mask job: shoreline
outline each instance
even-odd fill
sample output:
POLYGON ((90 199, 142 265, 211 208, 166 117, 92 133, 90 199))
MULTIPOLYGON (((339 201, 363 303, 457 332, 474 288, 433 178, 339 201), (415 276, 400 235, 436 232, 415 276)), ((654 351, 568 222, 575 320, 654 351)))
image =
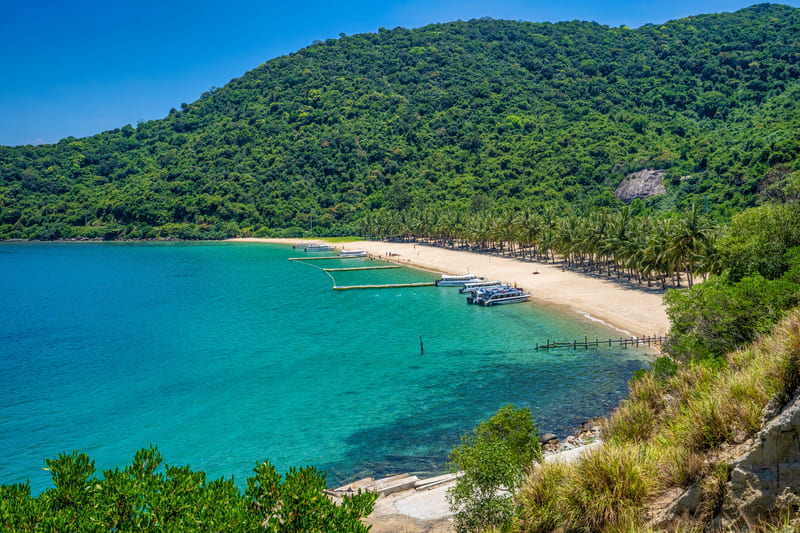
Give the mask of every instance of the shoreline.
MULTIPOLYGON (((436 533, 446 533, 454 530, 454 514, 450 508, 447 495, 461 473, 455 474, 451 473, 426 479, 419 479, 415 476, 404 474, 381 479, 368 478, 336 489, 326 491, 327 496, 339 503, 344 495, 352 495, 358 490, 376 491, 379 495, 373 511, 365 520, 374 533, 393 533, 397 531, 436 533)), ((599 440, 593 440, 573 447, 545 454, 542 463, 552 463, 556 462, 567 463, 575 462, 591 453, 603 443, 599 440)))
MULTIPOLYGON (((313 242, 328 242, 340 250, 363 249, 374 257, 430 272, 454 274, 473 273, 488 278, 516 284, 532 293, 531 304, 552 309, 556 312, 601 324, 625 336, 659 334, 668 330, 669 323, 662 299, 663 290, 651 290, 599 276, 562 269, 560 263, 554 265, 485 253, 470 252, 415 243, 364 241, 331 242, 316 238, 313 242)), ((453 530, 452 514, 446 504, 445 494, 451 483, 430 484, 436 477, 420 480, 419 489, 382 496, 376 504, 375 510, 367 519, 374 532, 405 531, 445 532, 453 530)), ((238 238, 219 241, 173 241, 178 242, 202 242, 263 243, 287 246, 312 241, 308 239, 238 238)), ((576 455, 590 448, 582 447, 569 452, 576 455)), ((567 457, 568 453, 562 452, 556 456, 567 457)), ((64 242, 99 242, 95 241, 59 241, 64 242)), ((301 249, 297 255, 305 255, 301 249)))
MULTIPOLYGON (((416 243, 359 240, 345 243, 330 243, 338 249, 362 249, 371 255, 403 265, 428 271, 455 275, 469 273, 514 284, 531 293, 531 302, 568 314, 578 314, 585 320, 601 323, 625 336, 638 337, 667 334, 670 327, 661 289, 634 286, 626 281, 565 270, 558 264, 524 261, 516 258, 444 248, 416 243)), ((266 238, 235 238, 228 241, 290 245, 312 241, 308 239, 266 238)), ((314 242, 325 241, 316 238, 314 242)))
MULTIPOLYGON (((313 242, 324 242, 334 245, 338 251, 364 249, 369 255, 421 270, 455 275, 469 273, 509 283, 515 283, 532 294, 531 303, 562 313, 580 315, 583 320, 598 322, 626 336, 664 335, 668 332, 670 325, 663 299, 663 290, 649 289, 603 277, 562 269, 560 265, 526 261, 515 258, 450 249, 414 243, 401 243, 378 241, 355 241, 332 243, 323 239, 237 238, 229 241, 289 245, 313 242)), ((394 493, 382 494, 376 502, 374 510, 365 520, 374 533, 387 533, 397 531, 435 533, 449 533, 454 531, 454 517, 448 506, 446 495, 454 480, 426 488, 411 487, 394 493)), ((547 461, 561 460, 572 461, 591 451, 600 441, 571 448, 559 450, 546 456, 547 461)), ((424 487, 429 482, 446 476, 415 481, 424 487)), ((382 481, 398 478, 406 478, 407 474, 402 474, 382 481)))

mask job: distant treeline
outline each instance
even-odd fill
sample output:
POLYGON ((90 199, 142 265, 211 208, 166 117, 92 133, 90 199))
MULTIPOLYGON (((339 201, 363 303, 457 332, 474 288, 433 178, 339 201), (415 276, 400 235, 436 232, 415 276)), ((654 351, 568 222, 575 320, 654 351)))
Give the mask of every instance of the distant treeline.
POLYGON ((645 210, 664 212, 708 201, 711 218, 726 220, 734 213, 769 199, 784 200, 786 179, 797 175, 800 141, 800 9, 764 3, 738 12, 691 17, 636 29, 614 28, 586 22, 530 23, 486 19, 432 25, 412 30, 400 28, 328 40, 267 62, 220 88, 212 88, 195 102, 172 109, 166 117, 80 139, 70 137, 50 146, 0 147, 0 238, 47 239, 72 238, 217 238, 237 235, 297 236, 312 231, 321 235, 353 233, 358 221, 374 211, 437 208, 570 209, 577 214, 622 206, 613 191, 626 174, 646 168, 665 170, 666 194, 632 204, 633 215, 645 210))

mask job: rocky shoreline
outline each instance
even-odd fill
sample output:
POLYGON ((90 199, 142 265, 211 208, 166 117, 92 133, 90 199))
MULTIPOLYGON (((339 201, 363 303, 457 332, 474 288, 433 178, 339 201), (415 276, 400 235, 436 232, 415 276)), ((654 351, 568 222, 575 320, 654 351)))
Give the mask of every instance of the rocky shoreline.
POLYGON ((545 433, 540 438, 543 451, 545 456, 571 450, 588 445, 596 441, 600 440, 604 417, 595 417, 587 420, 582 423, 580 429, 573 434, 561 440, 555 435, 551 433, 545 433))
MULTIPOLYGON (((359 490, 377 492, 379 496, 373 512, 365 521, 372 526, 372 533, 406 532, 443 533, 453 531, 453 515, 447 501, 447 492, 461 473, 451 473, 428 478, 421 478, 408 472, 384 478, 366 478, 326 491, 328 496, 335 501, 340 502, 344 496, 356 494, 359 490)), ((585 421, 574 434, 561 439, 551 433, 545 433, 540 438, 544 454, 544 461, 574 461, 600 443, 603 418, 592 418, 585 421)))

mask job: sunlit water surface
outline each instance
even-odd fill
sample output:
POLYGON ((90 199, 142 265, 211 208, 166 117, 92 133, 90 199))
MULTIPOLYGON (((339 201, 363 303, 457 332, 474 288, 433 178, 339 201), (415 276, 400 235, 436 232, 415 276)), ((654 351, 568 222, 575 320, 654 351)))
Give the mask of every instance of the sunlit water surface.
MULTIPOLYGON (((241 488, 257 462, 268 459, 280 469, 309 464, 327 471, 329 486, 358 478, 404 472, 431 474, 445 471, 447 454, 464 433, 507 403, 529 407, 540 430, 566 436, 588 417, 606 414, 627 394, 627 380, 650 359, 645 351, 619 348, 535 351, 535 345, 549 339, 616 336, 601 325, 530 304, 484 308, 466 305, 457 289, 431 287, 333 292, 331 279, 322 270, 287 258, 305 254, 288 246, 246 243, 142 244, 0 243, 0 456, 0 485, 30 480, 34 493, 52 486, 43 460, 74 449, 91 455, 99 470, 126 466, 137 450, 155 443, 169 463, 205 470, 211 479, 232 476, 241 488)), ((334 274, 338 284, 430 281, 435 274, 405 269, 334 274)), ((367 265, 359 259, 313 262, 318 266, 367 265)))

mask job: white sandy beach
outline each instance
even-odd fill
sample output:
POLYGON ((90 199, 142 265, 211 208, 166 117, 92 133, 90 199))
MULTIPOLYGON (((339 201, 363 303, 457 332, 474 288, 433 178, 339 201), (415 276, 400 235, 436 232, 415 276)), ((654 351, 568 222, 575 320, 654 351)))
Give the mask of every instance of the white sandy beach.
MULTIPOLYGON (((468 252, 410 243, 399 243, 376 241, 359 241, 335 245, 340 249, 362 249, 374 256, 388 258, 386 254, 394 254, 391 259, 400 263, 419 268, 450 274, 474 273, 485 278, 516 284, 532 294, 532 301, 580 314, 591 320, 599 320, 616 329, 621 336, 633 336, 662 335, 668 332, 669 322, 662 299, 662 292, 654 287, 648 290, 646 286, 637 287, 626 282, 603 276, 593 276, 571 271, 562 271, 560 265, 524 261, 514 258, 468 252)), ((299 239, 266 239, 244 238, 235 240, 241 242, 260 242, 284 244, 296 244, 299 239)))

